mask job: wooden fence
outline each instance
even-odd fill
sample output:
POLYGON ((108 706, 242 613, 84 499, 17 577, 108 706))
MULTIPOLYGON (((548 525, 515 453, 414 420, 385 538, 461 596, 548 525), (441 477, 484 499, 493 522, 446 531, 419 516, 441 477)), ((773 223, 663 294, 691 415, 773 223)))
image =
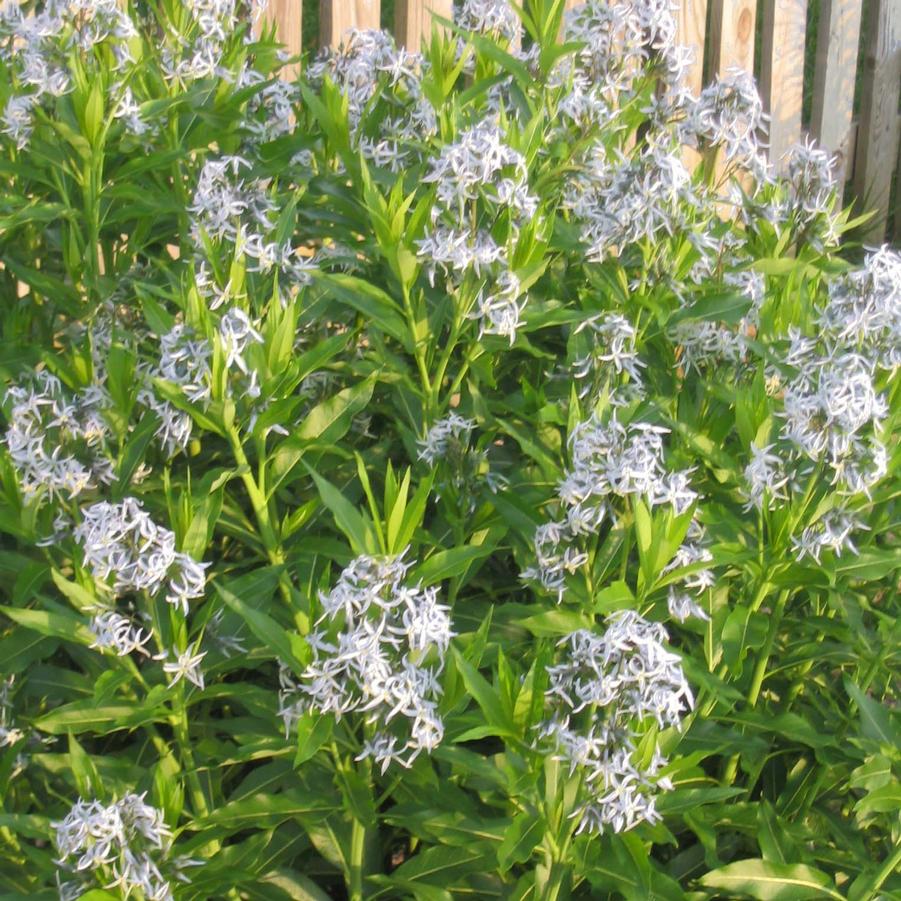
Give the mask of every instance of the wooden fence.
MULTIPOLYGON (((894 217, 890 216, 893 179, 901 167, 901 117, 898 98, 901 93, 901 0, 819 0, 819 19, 816 37, 810 122, 805 131, 836 156, 839 178, 850 183, 852 196, 874 216, 866 231, 866 239, 874 244, 884 240, 889 219, 894 218, 894 240, 901 243, 901 177, 896 193, 894 217), (861 94, 858 115, 854 117, 854 93, 859 77, 861 94), (863 46, 861 70, 858 74, 858 49, 863 46)), ((736 65, 759 74, 761 95, 770 117, 770 158, 778 165, 787 149, 803 137, 802 118, 808 0, 682 0, 677 16, 680 43, 695 48, 695 62, 689 74, 690 87, 697 93, 703 86, 704 69, 712 76, 736 65)), ((320 44, 337 44, 348 28, 379 28, 381 15, 380 0, 319 0, 320 44)), ((410 49, 418 49, 423 35, 430 33, 432 13, 451 19, 453 0, 396 0, 393 30, 398 41, 410 49)), ((269 14, 277 24, 279 37, 293 54, 301 53, 301 0, 270 0, 269 14)), ((570 8, 580 0, 566 0, 570 8)))

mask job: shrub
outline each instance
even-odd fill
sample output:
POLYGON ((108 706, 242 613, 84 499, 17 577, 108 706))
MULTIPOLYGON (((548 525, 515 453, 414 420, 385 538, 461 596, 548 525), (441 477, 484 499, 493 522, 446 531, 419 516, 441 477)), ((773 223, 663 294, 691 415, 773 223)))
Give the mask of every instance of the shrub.
POLYGON ((3 447, 0 453, 3 689, 0 695, 0 880, 13 896, 174 898, 869 898, 898 892, 897 530, 901 256, 839 243, 853 225, 839 209, 826 153, 799 145, 777 175, 759 149, 765 115, 751 78, 734 71, 694 97, 680 85, 686 62, 668 3, 591 1, 563 16, 563 0, 465 0, 452 29, 435 31, 422 57, 397 48, 386 33, 354 32, 283 81, 284 54, 244 1, 48 2, 0 9, 2 140, 3 447))

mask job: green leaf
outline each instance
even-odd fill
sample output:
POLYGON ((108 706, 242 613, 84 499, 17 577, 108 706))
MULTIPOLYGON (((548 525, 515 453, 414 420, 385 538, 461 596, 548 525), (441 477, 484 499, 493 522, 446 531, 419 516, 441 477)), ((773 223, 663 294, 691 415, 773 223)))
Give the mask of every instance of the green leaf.
POLYGON ((130 729, 164 720, 167 715, 160 708, 132 703, 122 703, 97 705, 93 698, 64 705, 37 719, 34 724, 37 729, 54 734, 91 732, 95 734, 102 735, 125 729, 130 729))
POLYGON ((470 695, 474 698, 484 714, 487 722, 496 735, 515 735, 515 728, 503 708, 499 694, 481 674, 456 648, 452 647, 453 656, 457 668, 470 695))
POLYGON ((41 270, 28 267, 18 263, 9 255, 5 253, 4 266, 19 280, 28 285, 40 294, 46 297, 51 297, 62 306, 68 305, 73 311, 78 309, 80 297, 73 287, 62 279, 55 277, 41 270))
MULTIPOLYGON (((419 798, 412 802, 394 806, 384 814, 384 819, 389 823, 435 843, 444 845, 473 848, 480 844, 499 846, 506 836, 510 824, 507 818, 489 818, 483 815, 469 815, 457 810, 440 809, 430 806, 427 800, 419 798)), ((448 804, 448 799, 445 792, 440 799, 435 799, 435 803, 448 804)))
POLYGON ((213 433, 223 438, 227 437, 222 423, 211 416, 198 405, 190 402, 185 396, 180 388, 174 384, 154 377, 153 383, 155 391, 176 408, 188 414, 200 429, 213 433))
POLYGON ((324 504, 332 513, 337 527, 345 536, 356 554, 378 554, 380 549, 377 533, 371 520, 344 496, 341 491, 311 468, 306 466, 314 481, 324 504))
POLYGON ((855 805, 855 812, 859 817, 872 813, 897 813, 901 808, 901 782, 895 780, 888 784, 871 791, 855 805))
POLYGON ((336 773, 335 780, 342 794, 345 807, 357 821, 367 828, 374 827, 376 822, 376 812, 375 803, 372 792, 373 787, 370 781, 352 767, 343 767, 336 773))
POLYGON ((901 560, 896 550, 863 549, 858 555, 846 555, 824 562, 824 568, 834 569, 835 574, 857 580, 868 581, 876 581, 884 578, 901 569, 901 560))
POLYGON ((393 482, 394 490, 391 502, 387 493, 390 478, 393 479, 393 473, 389 463, 388 476, 386 480, 386 492, 384 509, 388 514, 386 527, 388 552, 395 554, 400 553, 406 547, 399 541, 401 528, 406 510, 411 478, 411 468, 407 468, 399 485, 393 482), (390 502, 391 507, 389 512, 388 506, 390 502))
POLYGON ((787 865, 775 863, 761 859, 748 859, 733 863, 705 874, 699 882, 706 887, 723 891, 731 897, 739 894, 763 901, 802 901, 806 899, 843 898, 835 889, 832 879, 825 873, 812 867, 800 864, 787 865))
POLYGON ((697 809, 706 804, 717 804, 735 797, 744 793, 744 789, 729 787, 713 786, 709 788, 683 788, 677 785, 674 790, 660 795, 656 806, 662 815, 674 815, 697 809))
POLYGON ((595 613, 605 614, 626 608, 632 608, 636 606, 636 600, 633 592, 625 581, 617 580, 596 593, 593 600, 593 609, 595 613))
POLYGON ((14 833, 30 838, 44 841, 52 839, 54 831, 49 818, 33 814, 14 814, 0 813, 0 828, 10 829, 14 833))
POLYGON ((595 620, 578 611, 564 608, 554 608, 535 615, 529 616, 517 621, 519 625, 538 637, 555 637, 568 634, 581 629, 592 629, 595 620))
POLYGON ((147 411, 129 436, 120 456, 116 468, 116 481, 113 486, 112 493, 114 499, 121 499, 127 492, 132 478, 140 465, 144 461, 146 451, 156 432, 160 422, 154 413, 147 411))
POLYGON ((140 303, 144 317, 151 330, 158 336, 166 335, 172 328, 174 320, 171 314, 151 295, 140 285, 135 285, 135 292, 140 303))
POLYGON ((297 768, 313 757, 324 744, 330 740, 334 725, 334 716, 311 712, 307 712, 297 720, 296 726, 297 738, 297 749, 294 760, 294 767, 297 768))
POLYGON ((736 678, 741 676, 745 657, 749 651, 762 647, 765 642, 769 626, 769 619, 759 611, 753 612, 745 605, 738 605, 732 609, 723 626, 721 639, 723 650, 723 661, 736 678))
POLYGON ((74 640, 88 647, 93 641, 94 637, 88 628, 78 617, 67 613, 0 606, 0 611, 10 619, 22 626, 46 636, 72 641, 74 640))
POLYGON ((101 782, 91 757, 70 731, 68 738, 69 751, 68 758, 72 773, 80 796, 85 797, 97 797, 100 793, 101 782))
POLYGON ((335 809, 322 799, 301 790, 290 789, 278 794, 260 793, 223 804, 213 811, 205 818, 197 820, 187 828, 200 831, 211 826, 226 827, 230 833, 252 828, 262 829, 273 828, 283 821, 306 815, 315 815, 320 816, 335 809))
MULTIPOLYGON (((634 515, 637 546, 643 562, 650 557, 653 539, 653 529, 651 515, 645 503, 638 498, 634 504, 634 515)), ((650 582, 650 577, 654 574, 648 573, 645 578, 650 582)))
POLYGON ((21 606, 31 600, 40 589, 44 583, 51 575, 51 568, 45 563, 39 561, 27 560, 23 565, 16 577, 13 587, 12 598, 15 606, 21 606))
POLYGON ((382 515, 374 495, 365 462, 359 452, 354 452, 354 457, 357 467, 358 478, 364 492, 372 519, 371 520, 378 542, 380 551, 383 555, 388 553, 382 525, 382 515))
POLYGON ((51 574, 52 580, 58 589, 72 604, 75 608, 83 612, 97 606, 98 602, 96 597, 84 587, 77 583, 67 580, 58 570, 54 569, 51 574))
POLYGON ((317 440, 325 444, 335 443, 341 439, 350 427, 353 417, 365 408, 372 396, 374 385, 374 379, 367 379, 357 384, 345 389, 313 408, 296 430, 294 437, 303 441, 317 440))
POLYGON ((758 842, 764 859, 779 864, 793 863, 797 856, 797 850, 780 817, 771 803, 764 799, 757 804, 758 842))
POLYGON ((461 875, 490 871, 493 861, 491 856, 464 848, 456 848, 435 846, 426 848, 401 865, 384 881, 399 884, 414 884, 425 883, 445 885, 461 875))
POLYGON ((494 550, 494 545, 465 545, 465 546, 439 551, 429 557, 411 572, 414 581, 420 581, 427 586, 435 584, 452 577, 464 574, 469 568, 472 562, 490 556, 494 550))
MULTIPOLYGON (((241 617, 250 630, 263 645, 274 656, 293 669, 298 675, 304 671, 306 663, 297 656, 295 650, 296 644, 291 642, 287 630, 260 609, 252 607, 224 586, 216 585, 216 590, 224 602, 241 617)), ((269 595, 253 598, 262 608, 269 599, 269 595)))
POLYGON ((612 842, 612 847, 618 872, 627 878, 629 882, 636 885, 637 890, 636 894, 627 896, 631 899, 648 898, 652 896, 650 887, 652 871, 648 851, 641 840, 633 834, 627 832, 615 836, 612 842))
POLYGON ((812 723, 796 713, 784 713, 776 715, 755 710, 749 710, 733 714, 728 717, 729 721, 744 725, 763 732, 772 732, 781 735, 790 741, 799 742, 813 748, 821 748, 836 745, 836 735, 819 731, 812 723))
POLYGON ((785 256, 779 257, 762 258, 755 261, 752 267, 755 271, 759 272, 765 275, 778 276, 786 276, 796 272, 804 272, 809 268, 809 264, 801 259, 794 257, 785 256))
POLYGON ((390 536, 390 523, 389 526, 389 548, 394 548, 396 553, 407 547, 411 541, 417 529, 421 527, 430 494, 435 472, 435 470, 431 470, 428 475, 420 482, 413 496, 407 504, 402 516, 400 524, 394 535, 393 542, 390 536))
POLYGON ((892 762, 888 757, 881 754, 876 754, 869 758, 852 772, 849 782, 850 787, 867 791, 871 791, 882 787, 890 783, 893 779, 892 762))
POLYGON ((173 823, 178 821, 184 806, 184 788, 180 778, 181 770, 178 762, 171 752, 161 757, 153 768, 153 793, 154 805, 164 811, 166 821, 173 823))
POLYGON ((494 61, 502 68, 514 76, 523 90, 527 90, 532 83, 532 77, 526 65, 516 58, 499 47, 495 41, 481 35, 473 33, 468 36, 472 43, 480 53, 494 61))
POLYGON ((296 367, 296 371, 293 377, 298 382, 308 375, 320 369, 345 350, 351 337, 350 333, 337 334, 320 341, 298 356, 294 356, 293 347, 294 333, 292 330, 289 336, 291 340, 291 351, 289 355, 293 356, 296 367))
POLYGON ((271 885, 277 888, 293 901, 330 901, 331 896, 317 886, 313 880, 299 873, 281 867, 266 874, 257 885, 271 885))
POLYGON ((58 646, 58 642, 40 634, 27 630, 14 630, 11 634, 0 638, 0 658, 3 662, 3 672, 7 675, 21 673, 34 662, 45 659, 51 655, 58 646))
POLYGON ((410 354, 413 350, 407 325, 400 311, 399 305, 383 290, 365 280, 346 274, 320 273, 315 276, 317 282, 322 283, 341 302, 357 310, 377 329, 401 343, 410 354))
POLYGON ((860 716, 862 734, 873 741, 895 748, 901 747, 901 735, 888 709, 862 692, 858 686, 847 677, 844 678, 844 686, 850 698, 857 704, 860 716))
POLYGON ((546 826, 543 818, 534 812, 525 812, 515 816, 510 824, 503 841, 497 851, 497 859, 499 868, 502 875, 506 873, 512 865, 525 862, 531 857, 535 849, 541 842, 546 826))
POLYGON ((104 98, 101 84, 98 80, 93 82, 84 110, 84 134, 91 145, 95 145, 103 124, 104 108, 104 98))
POLYGON ((690 306, 686 307, 671 318, 671 324, 694 320, 724 322, 730 324, 736 324, 746 315, 751 305, 750 299, 745 295, 735 291, 728 291, 709 294, 690 306))
POLYGON ((231 479, 237 476, 237 470, 221 469, 210 469, 196 485, 192 486, 192 517, 182 538, 180 550, 197 560, 203 559, 217 523, 223 506, 224 487, 231 479))

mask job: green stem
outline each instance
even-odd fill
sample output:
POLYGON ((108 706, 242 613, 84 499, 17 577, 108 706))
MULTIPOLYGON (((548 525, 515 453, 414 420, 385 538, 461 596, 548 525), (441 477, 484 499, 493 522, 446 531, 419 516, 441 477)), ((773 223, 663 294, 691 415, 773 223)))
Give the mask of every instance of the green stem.
MULTIPOLYGON (((764 644, 756 661, 747 698, 748 708, 753 709, 758 702, 770 657, 790 593, 788 589, 780 592, 775 607, 770 615, 768 632, 764 644)), ((723 779, 725 785, 732 785, 736 777, 739 763, 740 755, 736 753, 731 756, 725 769, 723 779)), ((756 611, 762 603, 762 598, 752 606, 752 610, 756 611)))
POLYGON ((780 594, 775 607, 770 616, 769 627, 765 643, 756 662, 749 693, 747 699, 748 704, 752 709, 756 706, 772 650, 790 592, 784 589, 780 594))
POLYGON ((206 818, 209 814, 209 808, 197 772, 197 767, 190 747, 187 714, 182 700, 178 705, 176 711, 177 716, 174 729, 177 741, 194 813, 196 818, 206 818))
POLYGON ((545 821, 547 825, 542 848, 548 877, 544 880, 536 879, 536 896, 544 901, 555 901, 560 897, 570 873, 570 864, 566 861, 573 834, 573 821, 564 806, 566 780, 562 773, 559 761, 546 759, 544 766, 545 783, 544 810, 545 821))
POLYGON ((364 867, 366 836, 366 827, 355 817, 352 822, 351 847, 351 855, 349 863, 349 893, 350 901, 360 901, 364 898, 363 885, 365 872, 364 867))
MULTIPOLYGON (((233 426, 229 431, 228 436, 235 460, 241 472, 241 478, 252 506, 262 542, 270 562, 274 566, 282 566, 286 560, 279 536, 272 521, 265 489, 265 468, 261 466, 259 472, 260 483, 255 480, 238 432, 233 426)), ((284 569, 279 576, 279 591, 283 600, 289 608, 294 607, 291 579, 284 569)))
POLYGON ((771 588, 772 587, 768 581, 764 580, 760 585, 755 593, 750 609, 752 613, 757 612, 760 608, 768 595, 771 588))
POLYGON ((450 398, 459 391, 463 381, 467 374, 479 348, 478 342, 474 342, 469 347, 460 368, 448 390, 446 397, 450 398))
POLYGON ((772 539, 771 544, 778 548, 782 546, 784 537, 796 534, 797 529, 806 514, 807 510, 813 499, 817 487, 822 484, 823 463, 819 460, 810 476, 799 508, 796 515, 792 517, 787 517, 778 534, 772 539))
POLYGON ((424 395, 427 400, 431 398, 432 392, 432 387, 423 351, 417 335, 417 322, 413 309, 408 288, 404 286, 402 293, 403 297, 403 305, 408 327, 410 333, 414 356, 422 385, 424 395))
MULTIPOLYGON (((781 706, 783 711, 788 712, 806 684, 808 675, 812 671, 817 660, 812 657, 799 667, 797 676, 793 680, 784 694, 784 698, 781 706)), ((821 633, 816 636, 814 644, 821 645, 826 637, 826 633, 821 633)), ((828 619, 835 619, 837 615, 835 610, 826 614, 828 619)))
POLYGON ((874 659, 867 668, 864 675, 860 678, 859 686, 863 692, 869 692, 872 683, 880 669, 882 660, 874 659))
MULTIPOLYGON (((186 706, 184 702, 184 683, 179 683, 174 706, 175 717, 174 732, 190 799, 195 819, 204 820, 209 816, 210 810, 205 793, 199 779, 197 767, 190 744, 189 726, 186 706)), ((198 850, 207 858, 213 857, 221 848, 221 842, 214 838, 198 850)))
POLYGON ((275 564, 284 562, 279 540, 272 523, 268 503, 264 492, 254 478, 249 462, 244 451, 242 443, 236 430, 232 428, 229 432, 229 438, 235 460, 241 472, 241 478, 249 497, 260 532, 260 536, 271 562, 275 564))
POLYGON ((85 162, 82 175, 83 181, 83 192, 87 230, 87 246, 85 250, 85 272, 88 284, 86 285, 92 301, 99 302, 101 294, 99 285, 101 265, 100 254, 100 188, 103 164, 100 152, 95 150, 91 160, 85 162))
POLYGON ((621 552, 619 577, 621 581, 625 582, 628 573, 629 559, 632 550, 633 538, 633 530, 631 522, 627 528, 624 528, 623 542, 621 552))
MULTIPOLYGON (((181 160, 175 159, 171 166, 171 174, 172 186, 178 200, 179 236, 179 253, 181 258, 187 258, 190 251, 189 239, 190 231, 190 221, 187 211, 190 204, 183 178, 181 160)), ((170 116, 169 124, 170 142, 170 150, 184 151, 184 143, 179 133, 179 116, 170 116)), ((170 97, 175 96, 177 89, 173 84, 169 88, 170 97)))
POLYGON ((894 852, 887 859, 865 891, 857 895, 860 897, 874 897, 888 877, 897 871, 901 862, 901 841, 895 847, 894 852))
MULTIPOLYGON (((814 660, 807 660, 800 668, 797 678, 794 679, 786 692, 782 707, 783 711, 788 712, 803 689, 806 682, 806 678, 814 666, 814 660)), ((824 636, 820 636, 816 639, 816 643, 821 643, 824 636)))
POLYGON ((450 335, 439 360, 432 384, 432 388, 429 400, 430 412, 438 410, 441 388, 448 365, 456 345, 459 335, 459 324, 455 315, 455 320, 450 335))
POLYGON ((550 867, 549 879, 545 882, 543 890, 541 894, 542 901, 556 901, 560 897, 567 877, 569 873, 569 868, 564 864, 560 862, 553 862, 550 867))

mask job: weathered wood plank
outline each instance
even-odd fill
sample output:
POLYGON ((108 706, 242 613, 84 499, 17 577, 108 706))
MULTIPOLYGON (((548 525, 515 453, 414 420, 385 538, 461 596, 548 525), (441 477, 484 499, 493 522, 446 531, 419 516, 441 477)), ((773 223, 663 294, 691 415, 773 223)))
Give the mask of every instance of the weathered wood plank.
POLYGON ((843 184, 851 175, 853 156, 851 144, 853 104, 862 9, 861 0, 821 0, 818 30, 810 129, 812 135, 826 149, 836 157, 835 170, 839 184, 843 184))
POLYGON ((449 20, 453 20, 453 0, 397 0, 395 11, 395 35, 397 42, 411 52, 419 51, 423 41, 428 41, 432 31, 433 14, 449 20))
POLYGON ((901 90, 901 0, 871 0, 865 46, 861 103, 854 176, 854 193, 865 209, 874 211, 875 215, 867 227, 865 239, 880 243, 884 238, 890 198, 891 181, 898 155, 899 131, 898 103, 901 90))
MULTIPOLYGON (((285 45, 285 51, 292 56, 297 56, 301 53, 302 45, 301 29, 302 11, 302 0, 269 0, 265 15, 268 22, 275 24, 277 37, 280 42, 285 45)), ((296 64, 284 67, 281 73, 281 78, 294 79, 297 75, 300 67, 296 64)))
MULTIPOLYGON (((710 29, 707 42, 708 68, 711 76, 726 76, 730 69, 739 68, 753 74, 756 7, 756 0, 711 0, 710 15, 710 29)), ((718 182, 724 177, 726 166, 721 152, 718 156, 715 176, 718 182)), ((719 212, 725 219, 734 215, 734 209, 724 205, 719 212)), ((750 177, 745 173, 739 175, 739 181, 747 189, 750 185, 750 177)), ((685 164, 691 165, 690 155, 685 164)))
POLYGON ((677 31, 676 38, 677 44, 691 48, 694 54, 693 60, 685 75, 685 83, 695 96, 699 94, 703 86, 702 76, 705 51, 705 41, 708 0, 683 0, 676 14, 677 31))
POLYGON ((769 134, 769 158, 778 169, 782 169, 785 155, 789 148, 800 140, 803 93, 807 0, 764 0, 763 10, 762 51, 760 88, 765 110, 770 115, 769 134))
MULTIPOLYGON (((692 60, 684 75, 684 84, 697 97, 703 88, 703 72, 704 64, 708 0, 683 0, 675 14, 676 22, 676 44, 690 48, 693 54, 692 60)), ((701 157, 693 148, 684 147, 682 153, 682 161, 690 172, 699 164, 701 157)))
POLYGON ((340 44, 343 36, 350 29, 378 29, 380 25, 380 0, 320 0, 320 40, 322 46, 336 46, 340 44))
POLYGON ((754 49, 756 6, 755 0, 712 0, 710 31, 708 50, 711 72, 718 75, 724 75, 730 68, 739 67, 751 73, 754 71, 754 49))
POLYGON ((899 150, 896 171, 896 176, 894 218, 893 243, 897 246, 901 246, 901 141, 899 141, 899 150))

